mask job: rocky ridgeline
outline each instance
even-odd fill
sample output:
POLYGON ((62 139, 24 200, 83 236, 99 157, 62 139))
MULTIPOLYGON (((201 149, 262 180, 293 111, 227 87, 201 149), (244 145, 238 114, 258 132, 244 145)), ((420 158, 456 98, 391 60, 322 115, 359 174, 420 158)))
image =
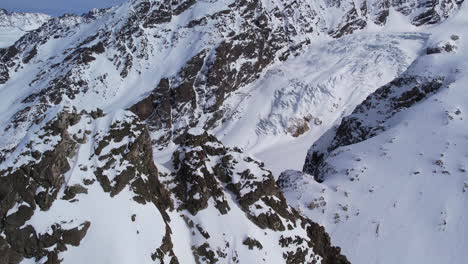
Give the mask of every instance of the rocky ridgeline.
MULTIPOLYGON (((322 227, 302 216, 292 208, 288 206, 271 173, 265 168, 263 164, 247 156, 238 149, 227 148, 213 136, 205 132, 192 129, 175 140, 180 146, 173 154, 173 159, 174 172, 163 180, 174 197, 177 210, 183 213, 183 217, 189 227, 199 234, 195 240, 192 249, 197 260, 201 263, 243 263, 242 259, 236 258, 228 258, 230 252, 240 250, 227 241, 222 249, 217 247, 218 241, 212 237, 209 224, 203 222, 202 218, 198 216, 206 211, 216 211, 220 215, 243 221, 248 220, 256 225, 250 228, 264 230, 265 234, 284 233, 283 235, 269 237, 251 237, 253 230, 233 230, 225 229, 222 237, 228 241, 230 236, 235 236, 235 232, 245 232, 246 239, 242 243, 251 250, 258 250, 258 255, 266 255, 270 254, 262 244, 279 245, 285 263, 348 263, 345 257, 340 254, 340 249, 330 245, 330 239, 322 227), (241 212, 240 218, 238 212, 240 208, 241 212), (279 238, 279 241, 270 241, 279 238)), ((213 237, 220 237, 216 233, 213 237)))
MULTIPOLYGON (((1 171, 0 240, 1 263, 18 263, 27 257, 46 263, 61 263, 60 253, 66 251, 69 245, 77 247, 93 226, 93 220, 77 223, 60 221, 53 224, 46 233, 37 232, 31 221, 35 214, 49 211, 59 199, 73 204, 78 203, 96 183, 111 197, 119 196, 123 192, 130 192, 134 203, 156 207, 164 220, 166 226, 154 226, 165 234, 161 244, 148 259, 164 261, 170 258, 172 264, 179 261, 173 250, 172 233, 181 231, 171 229, 169 213, 176 209, 180 213, 188 228, 201 235, 192 241, 193 254, 199 263, 224 263, 230 261, 242 263, 242 256, 228 259, 228 253, 238 250, 237 245, 225 244, 224 248, 220 248, 216 240, 209 240, 213 235, 209 227, 197 216, 204 211, 216 210, 221 215, 236 217, 241 221, 251 222, 256 229, 282 234, 274 237, 281 240, 274 242, 270 241, 271 237, 251 238, 248 230, 242 230, 247 238, 242 242, 245 247, 262 251, 265 244, 279 245, 285 263, 310 263, 316 261, 323 263, 348 263, 345 257, 341 256, 339 248, 330 246, 330 240, 324 229, 298 213, 287 205, 270 172, 260 163, 243 154, 240 150, 226 148, 213 136, 206 133, 189 131, 175 140, 180 146, 173 154, 174 173, 160 176, 153 161, 151 140, 146 125, 130 112, 123 112, 112 118, 103 114, 100 110, 88 113, 84 111, 79 113, 74 110, 62 109, 56 116, 42 122, 39 127, 29 133, 21 146, 4 158, 1 171), (69 177, 79 178, 81 183, 69 184, 69 177), (232 211, 234 207, 243 214, 239 215, 232 211), (98 129, 104 123, 108 126, 104 129, 98 129)), ((233 235, 227 230, 222 234, 227 238, 233 235)))

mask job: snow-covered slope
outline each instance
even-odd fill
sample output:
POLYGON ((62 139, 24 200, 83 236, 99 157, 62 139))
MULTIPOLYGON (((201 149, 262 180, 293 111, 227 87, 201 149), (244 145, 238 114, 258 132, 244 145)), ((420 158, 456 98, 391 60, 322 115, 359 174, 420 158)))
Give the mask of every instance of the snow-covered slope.
MULTIPOLYGON (((0 263, 135 263, 350 263, 322 227, 290 206, 275 180, 281 171, 303 160, 308 146, 323 134, 331 135, 343 116, 347 115, 370 94, 379 95, 382 86, 394 79, 412 81, 408 74, 421 71, 422 54, 454 51, 455 47, 436 43, 429 26, 448 19, 457 11, 462 2, 448 1, 307 1, 272 0, 256 1, 231 0, 205 1, 133 0, 113 8, 92 11, 82 16, 69 15, 50 19, 38 29, 28 33, 11 46, 0 50, 0 244, 0 263), (411 32, 398 32, 404 24, 411 32), (286 148, 286 159, 280 154, 286 148)), ((429 70, 419 81, 437 81, 429 70)), ((439 39, 461 46, 461 39, 439 39)), ((433 68, 435 73, 448 77, 438 68, 433 68)), ((352 247, 345 251, 355 257, 352 247)), ((289 198, 295 193, 286 189, 289 198)), ((291 200, 299 208, 298 200, 291 200)))
POLYGON ((285 168, 298 169, 302 168, 309 143, 316 140, 344 116, 350 114, 357 105, 376 89, 403 73, 418 55, 423 51, 428 35, 423 33, 407 33, 361 32, 335 40, 325 39, 312 44, 304 53, 283 63, 269 69, 261 79, 250 86, 238 91, 239 96, 233 97, 226 101, 226 105, 230 110, 230 120, 218 129, 217 134, 225 143, 242 147, 268 163, 268 167, 278 176, 285 168))
POLYGON ((50 19, 50 16, 44 14, 30 13, 16 13, 18 12, 9 13, 5 10, 0 8, 0 48, 4 48, 9 46, 13 44, 21 37, 29 31, 34 30, 38 28, 43 24, 50 19))
POLYGON ((466 169, 468 158, 465 146, 468 139, 467 131, 466 112, 468 108, 466 95, 468 46, 466 29, 468 25, 468 20, 465 15, 468 10, 465 5, 460 13, 439 26, 425 29, 430 35, 426 50, 403 74, 371 95, 348 116, 341 123, 337 128, 330 131, 314 144, 309 153, 304 170, 312 175, 291 171, 285 172, 280 178, 281 185, 289 202, 302 212, 325 226, 334 240, 353 263, 464 263, 468 256, 465 249, 468 245, 466 240, 468 175, 466 169), (324 183, 317 183, 313 176, 324 183))

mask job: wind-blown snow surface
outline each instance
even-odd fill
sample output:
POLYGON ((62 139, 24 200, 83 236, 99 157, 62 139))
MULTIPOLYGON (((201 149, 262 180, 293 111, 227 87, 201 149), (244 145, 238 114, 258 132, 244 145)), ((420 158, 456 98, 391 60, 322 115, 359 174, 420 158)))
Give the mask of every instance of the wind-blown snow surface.
POLYGON ((50 19, 50 16, 44 14, 28 13, 8 13, 4 10, 0 8, 0 48, 4 48, 10 46, 29 31, 39 28, 45 22, 50 19))
MULTIPOLYGON (((468 140, 468 125, 466 121, 468 108, 467 90, 468 76, 468 33, 467 5, 464 5, 458 15, 435 27, 421 30, 430 34, 428 48, 449 42, 457 47, 451 51, 420 56, 409 69, 408 74, 435 78, 441 76, 445 78, 441 88, 410 108, 401 110, 392 117, 380 124, 384 129, 375 136, 355 144, 339 147, 326 157, 326 168, 322 168, 324 183, 318 184, 310 175, 289 171, 281 178, 286 179, 283 185, 288 201, 305 214, 324 225, 333 239, 353 263, 465 263, 468 258, 467 204, 468 200, 468 153, 466 147, 468 140)), ((370 114, 362 120, 371 123, 380 118, 379 108, 374 111, 372 107, 368 112, 356 112, 355 116, 370 114)), ((325 137, 318 142, 328 142, 325 137)))

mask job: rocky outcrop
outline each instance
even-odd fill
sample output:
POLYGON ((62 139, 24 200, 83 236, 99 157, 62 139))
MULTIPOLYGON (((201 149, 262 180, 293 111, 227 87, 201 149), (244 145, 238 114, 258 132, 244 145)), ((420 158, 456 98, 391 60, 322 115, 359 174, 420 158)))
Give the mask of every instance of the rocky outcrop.
POLYGON ((104 192, 108 192, 113 197, 119 195, 124 189, 132 192, 134 203, 153 205, 165 221, 166 235, 154 256, 147 256, 156 259, 172 259, 173 263, 177 263, 177 258, 172 249, 170 219, 167 213, 173 206, 169 193, 159 181, 158 170, 153 161, 151 140, 145 125, 129 112, 120 117, 115 118, 108 129, 93 132, 84 128, 108 118, 99 110, 90 114, 84 111, 80 113, 72 110, 63 109, 56 117, 42 125, 28 136, 29 141, 13 150, 3 162, 0 172, 0 233, 2 237, 0 241, 0 249, 3 258, 1 263, 18 263, 25 258, 48 261, 46 263, 62 263, 58 254, 67 250, 68 245, 78 247, 93 223, 89 221, 78 223, 72 228, 74 220, 67 222, 61 221, 52 225, 45 234, 35 230, 35 222, 28 223, 38 211, 48 212, 59 199, 72 203, 80 203, 81 196, 88 195, 88 190, 94 184, 100 184, 104 192), (90 175, 83 178, 82 184, 68 185, 69 177, 78 177, 73 170, 79 168, 78 174, 90 175), (77 158, 88 149, 87 144, 92 140, 95 147, 85 160, 77 158))
MULTIPOLYGON (((257 227, 268 232, 285 232, 297 235, 282 235, 278 242, 283 253, 284 263, 307 263, 320 260, 324 263, 348 263, 345 257, 340 254, 340 249, 330 245, 330 238, 323 228, 310 220, 302 216, 295 210, 288 206, 270 171, 266 170, 263 164, 245 155, 238 149, 227 148, 213 136, 202 130, 191 129, 174 141, 181 146, 173 155, 173 165, 175 170, 169 182, 176 197, 177 209, 182 212, 186 210, 191 214, 184 214, 184 219, 189 227, 200 234, 199 240, 194 246, 194 255, 198 257, 201 263, 224 263, 229 252, 234 249, 228 242, 225 249, 213 248, 209 226, 200 222, 197 216, 205 211, 216 210, 220 215, 235 216, 234 207, 239 207, 243 212, 248 220, 253 222, 257 227), (300 235, 302 231, 306 236, 300 235)), ((251 249, 264 250, 262 243, 272 243, 271 241, 263 242, 254 237, 248 237, 242 243, 251 249)))
POLYGON ((111 124, 109 130, 104 134, 97 134, 94 136, 95 140, 95 146, 94 153, 99 165, 95 167, 94 173, 103 190, 112 196, 116 196, 125 188, 131 188, 135 195, 134 201, 142 204, 153 203, 165 217, 167 221, 169 219, 165 212, 173 206, 168 193, 159 181, 158 176, 158 170, 154 163, 152 152, 152 146, 151 139, 145 125, 132 115, 130 115, 121 120, 117 120, 111 124))
POLYGON ((27 143, 27 147, 17 155, 11 155, 9 160, 4 161, 0 173, 0 234, 2 234, 0 241, 2 256, 0 263, 19 263, 23 258, 48 259, 50 263, 59 263, 58 254, 63 251, 67 250, 67 245, 78 246, 92 223, 85 222, 74 228, 70 229, 62 228, 59 223, 52 227, 52 233, 42 234, 37 233, 32 225, 26 224, 37 210, 47 211, 58 197, 59 192, 66 182, 64 176, 70 169, 69 158, 75 155, 78 143, 71 137, 67 130, 71 126, 75 125, 80 119, 80 115, 76 113, 62 112, 46 124, 43 130, 36 134, 36 138, 27 143), (43 152, 36 151, 42 146, 46 146, 50 149, 43 152))
POLYGON ((210 157, 207 155, 221 155, 227 152, 214 137, 206 134, 197 136, 187 134, 176 140, 181 144, 182 149, 173 153, 173 163, 177 173, 176 178, 177 186, 174 190, 177 197, 182 203, 178 210, 187 209, 191 214, 196 215, 201 210, 205 209, 208 205, 208 200, 213 199, 216 207, 221 214, 226 214, 230 209, 223 190, 215 176, 205 162, 210 157), (206 142, 212 142, 218 145, 219 149, 207 147, 203 148, 206 142), (187 147, 185 150, 183 147, 187 147))
POLYGON ((449 40, 436 43, 426 48, 426 53, 429 55, 433 54, 448 53, 454 53, 456 52, 458 48, 458 44, 459 36, 457 35, 452 35, 449 40))

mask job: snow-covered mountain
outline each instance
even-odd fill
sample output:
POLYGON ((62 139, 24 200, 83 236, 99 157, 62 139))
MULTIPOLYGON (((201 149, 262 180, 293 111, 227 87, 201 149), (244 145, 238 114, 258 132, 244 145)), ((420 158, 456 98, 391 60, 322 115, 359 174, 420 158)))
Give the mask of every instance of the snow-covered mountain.
POLYGON ((38 28, 43 24, 50 19, 50 16, 44 14, 32 13, 22 13, 14 12, 10 13, 5 10, 0 8, 0 48, 4 48, 14 44, 17 40, 28 32, 34 30, 38 28))
POLYGON ((466 169, 468 158, 465 146, 468 139, 466 113, 468 107, 466 98, 467 64, 467 9, 465 5, 457 15, 438 26, 425 29, 430 35, 423 53, 415 60, 407 70, 392 81, 376 90, 337 126, 331 129, 316 142, 309 152, 304 168, 305 173, 294 171, 285 172, 280 178, 281 186, 291 204, 301 212, 323 225, 337 244, 343 248, 343 252, 353 263, 464 263, 468 256, 465 250, 467 246, 466 235, 468 176, 466 169), (367 254, 361 254, 364 248, 367 254))
MULTIPOLYGON (((133 0, 111 9, 94 10, 82 16, 70 15, 50 19, 36 30, 29 32, 12 45, 0 50, 0 219, 0 263, 350 263, 394 263, 393 252, 402 264, 420 257, 420 252, 402 254, 404 243, 390 236, 383 245, 375 242, 369 221, 388 219, 388 225, 395 228, 402 211, 421 209, 417 202, 406 201, 399 214, 387 217, 388 209, 378 209, 374 203, 395 199, 391 194, 404 184, 401 179, 381 193, 372 188, 385 185, 390 170, 366 181, 365 186, 353 181, 355 200, 347 191, 344 199, 336 185, 348 186, 350 179, 332 174, 345 169, 353 160, 365 161, 368 168, 406 168, 398 163, 404 160, 402 146, 393 150, 399 160, 382 165, 386 160, 372 153, 369 159, 338 155, 351 144, 362 142, 363 148, 376 146, 366 143, 398 126, 397 118, 421 105, 429 97, 463 79, 464 5, 456 1, 357 1, 222 0, 200 1, 133 0), (359 216, 339 224, 331 216, 341 203, 359 216), (324 214, 312 210, 308 199, 316 199, 324 214), (308 148, 315 142, 304 165, 305 173, 289 170, 302 168, 308 148), (379 196, 368 200, 368 193, 379 196)), ((430 247, 436 245, 437 233, 429 228, 419 230, 434 233, 432 241, 422 237, 414 242, 430 247)), ((428 112, 414 110, 420 133, 408 133, 417 138, 426 130, 419 114, 428 112)), ((454 234, 445 247, 464 245, 454 234)), ((446 114, 457 120, 464 111, 460 108, 446 114)), ((419 197, 415 186, 404 193, 413 199, 419 197)), ((461 134, 464 122, 459 122, 459 126, 446 130, 461 134)), ((415 215, 406 229, 421 223, 415 215)), ((435 204, 424 209, 439 210, 435 204)), ((461 260, 465 255, 457 254, 454 260, 461 260)), ((451 262, 443 256, 434 260, 451 262)), ((436 125, 429 118, 426 125, 436 125)))

